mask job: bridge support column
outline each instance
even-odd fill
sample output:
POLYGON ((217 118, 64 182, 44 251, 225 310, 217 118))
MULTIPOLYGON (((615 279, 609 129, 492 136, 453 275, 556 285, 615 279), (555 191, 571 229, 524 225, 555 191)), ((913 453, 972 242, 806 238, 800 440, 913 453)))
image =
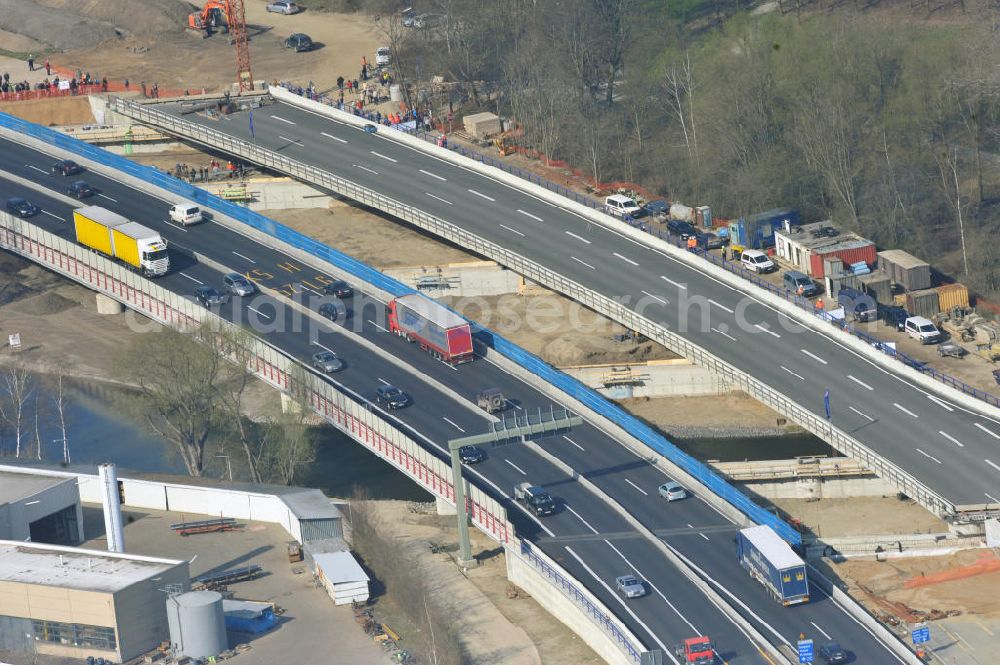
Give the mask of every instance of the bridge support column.
POLYGON ((121 314, 125 308, 121 303, 106 295, 101 293, 96 293, 96 304, 98 313, 108 315, 121 314))
POLYGON ((454 516, 457 512, 455 507, 440 497, 436 497, 436 511, 439 516, 454 516))
POLYGON ((302 406, 293 397, 285 393, 280 393, 281 401, 281 405, 282 413, 289 414, 296 414, 300 412, 302 406))

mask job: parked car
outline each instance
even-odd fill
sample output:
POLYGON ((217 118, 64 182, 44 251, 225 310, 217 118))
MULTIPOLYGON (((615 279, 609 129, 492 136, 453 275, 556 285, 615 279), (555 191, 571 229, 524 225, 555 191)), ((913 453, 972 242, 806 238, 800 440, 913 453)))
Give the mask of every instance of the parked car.
POLYGON ((777 271, 777 267, 773 261, 763 251, 751 249, 745 249, 741 255, 741 264, 747 271, 758 273, 769 273, 777 271))
POLYGON ((842 288, 837 294, 838 303, 845 309, 845 316, 855 321, 866 322, 875 320, 877 316, 877 305, 874 299, 869 295, 859 290, 851 288, 842 288))
POLYGON ((696 234, 697 246, 701 249, 707 250, 720 249, 725 246, 726 240, 715 234, 710 232, 697 232, 696 234))
POLYGON ((227 296, 211 286, 203 285, 196 288, 196 299, 205 307, 216 307, 221 305, 228 301, 227 296))
POLYGON ((808 297, 812 297, 818 294, 819 290, 815 282, 806 275, 800 271, 790 270, 785 273, 783 279, 784 286, 788 291, 798 294, 801 287, 801 295, 808 297))
POLYGON ((670 502, 687 498, 688 494, 685 488, 679 483, 675 481, 669 481, 659 486, 658 491, 659 496, 670 502))
POLYGON ((904 323, 904 332, 910 337, 918 340, 923 344, 933 344, 941 341, 942 337, 941 333, 931 320, 920 316, 914 316, 906 319, 904 323))
POLYGON ((303 52, 312 50, 314 48, 314 44, 310 37, 303 33, 296 33, 289 36, 284 42, 285 47, 294 49, 297 52, 303 52))
POLYGON ((7 212, 21 218, 25 218, 33 216, 39 213, 40 209, 28 200, 21 197, 11 197, 6 202, 6 206, 7 212))
POLYGON ((346 308, 338 303, 328 302, 322 304, 318 309, 318 313, 331 321, 335 321, 342 316, 346 316, 346 308))
POLYGON ((641 215, 642 209, 633 198, 620 194, 617 194, 606 197, 605 202, 606 210, 613 216, 621 218, 627 216, 635 218, 641 215))
POLYGON ((376 402, 381 406, 391 409, 403 408, 409 404, 409 397, 400 389, 391 385, 382 385, 376 391, 376 402))
POLYGON ((322 290, 325 295, 332 295, 338 298, 348 298, 353 296, 354 292, 352 287, 346 282, 342 280, 337 280, 325 285, 322 290))
POLYGON ((819 649, 820 657, 829 665, 844 663, 848 662, 848 657, 846 652, 842 649, 838 643, 834 642, 830 642, 821 645, 819 649))
POLYGON ((312 355, 312 366, 320 372, 329 373, 337 372, 343 369, 345 365, 343 361, 334 353, 329 351, 323 351, 312 355))
POLYGON ((691 235, 695 235, 699 232, 690 222, 672 219, 667 222, 667 230, 673 235, 679 236, 683 240, 687 240, 691 235))
POLYGON ((628 598, 637 598, 646 595, 646 588, 642 581, 632 575, 624 575, 616 578, 616 586, 617 590, 628 598))
POLYGON ((459 457, 461 462, 467 464, 475 464, 483 461, 487 458, 485 452, 480 448, 476 446, 463 446, 459 448, 459 457))
POLYGON ((426 13, 414 17, 412 27, 419 28, 428 28, 443 24, 445 20, 445 16, 442 14, 426 13))
POLYGON ((172 206, 168 213, 170 219, 176 223, 185 226, 196 224, 203 221, 203 214, 199 206, 192 203, 180 203, 172 206))
POLYGON ((51 168, 52 173, 57 175, 68 176, 77 174, 83 171, 82 167, 72 160, 66 159, 54 163, 51 168))
POLYGON ((295 14, 301 11, 296 3, 289 0, 274 0, 276 1, 266 4, 266 12, 279 13, 287 15, 295 14))
POLYGON ((67 188, 66 193, 78 199, 82 199, 90 197, 96 194, 95 190, 85 181, 79 180, 71 183, 67 188))
POLYGON ((240 296, 249 296, 254 294, 257 290, 255 284, 243 275, 235 272, 232 272, 225 275, 223 279, 223 284, 225 288, 230 294, 240 296))
POLYGON ((375 64, 380 67, 387 66, 391 63, 391 50, 388 46, 383 46, 376 49, 375 64))
POLYGON ((878 305, 879 317, 889 326, 893 327, 899 332, 903 332, 905 321, 910 315, 903 306, 888 306, 878 305))
POLYGON ((413 7, 407 7, 401 11, 401 22, 404 27, 414 27, 414 19, 416 18, 416 14, 412 8, 413 7))

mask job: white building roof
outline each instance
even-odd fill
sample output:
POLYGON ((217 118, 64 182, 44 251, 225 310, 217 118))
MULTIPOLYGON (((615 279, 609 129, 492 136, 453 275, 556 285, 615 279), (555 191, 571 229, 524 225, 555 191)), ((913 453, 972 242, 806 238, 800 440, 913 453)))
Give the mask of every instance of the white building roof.
POLYGON ((65 477, 38 475, 28 475, 20 473, 0 472, 0 506, 17 502, 35 496, 48 489, 67 482, 75 483, 75 479, 70 479, 65 477))
POLYGON ((316 564, 322 571, 327 580, 332 584, 339 584, 370 581, 370 579, 350 552, 315 553, 314 558, 316 564))
POLYGON ((787 542, 782 539, 769 527, 764 524, 741 530, 745 537, 752 542, 755 547, 763 553, 768 560, 779 569, 785 569, 791 567, 804 565, 802 559, 796 555, 787 542))
POLYGON ((113 593, 141 581, 154 577, 184 562, 175 560, 51 545, 0 540, 0 581, 109 593, 113 593))

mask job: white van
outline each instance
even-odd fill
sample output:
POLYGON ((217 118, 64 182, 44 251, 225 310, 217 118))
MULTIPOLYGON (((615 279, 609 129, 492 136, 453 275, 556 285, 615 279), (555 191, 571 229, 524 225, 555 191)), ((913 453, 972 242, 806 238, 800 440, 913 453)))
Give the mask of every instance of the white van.
POLYGON ((192 203, 182 203, 173 205, 169 212, 170 219, 176 223, 186 226, 199 223, 203 221, 203 215, 200 207, 192 203))
POLYGON ((608 211, 611 215, 622 218, 627 215, 633 217, 638 217, 642 209, 633 198, 623 195, 617 194, 606 197, 605 204, 608 211))
POLYGON ((757 273, 769 273, 777 271, 777 266, 762 250, 748 249, 742 251, 741 261, 742 266, 747 270, 757 273))
POLYGON ((941 341, 942 335, 933 322, 925 317, 917 316, 906 318, 904 325, 904 330, 907 335, 918 340, 923 344, 933 344, 941 341))

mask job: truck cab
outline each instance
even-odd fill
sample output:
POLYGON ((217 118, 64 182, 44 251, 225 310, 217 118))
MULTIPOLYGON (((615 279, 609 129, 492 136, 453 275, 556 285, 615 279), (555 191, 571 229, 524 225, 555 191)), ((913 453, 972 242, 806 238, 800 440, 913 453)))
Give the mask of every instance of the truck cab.
POLYGON ((711 640, 706 636, 698 636, 685 639, 683 642, 675 646, 675 654, 681 661, 684 665, 715 665, 716 662, 714 646, 711 640))
POLYGON ((544 488, 538 486, 534 486, 527 482, 523 482, 515 486, 514 491, 514 496, 516 500, 522 503, 527 507, 537 516, 547 516, 555 513, 556 505, 554 501, 544 488))

